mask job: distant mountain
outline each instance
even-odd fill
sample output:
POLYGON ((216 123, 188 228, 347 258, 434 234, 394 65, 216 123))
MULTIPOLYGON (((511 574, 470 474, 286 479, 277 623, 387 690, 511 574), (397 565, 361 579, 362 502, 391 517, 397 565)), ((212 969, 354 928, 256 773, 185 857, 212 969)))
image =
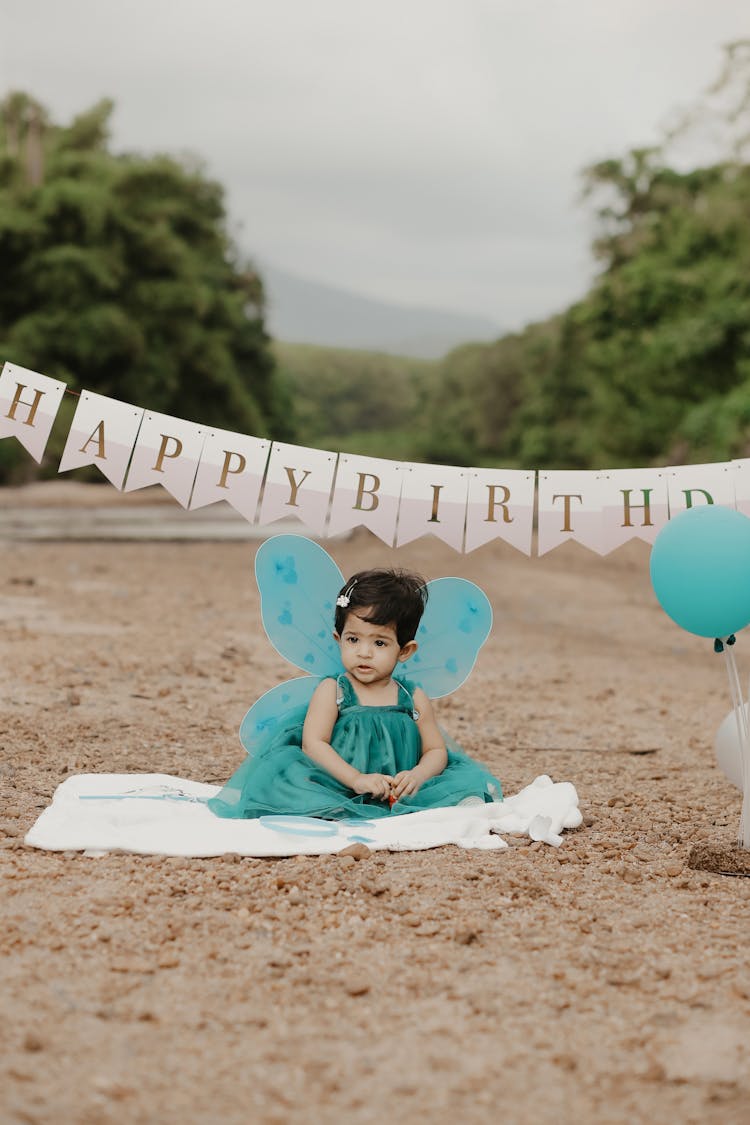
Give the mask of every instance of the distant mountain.
POLYGON ((294 276, 270 266, 258 263, 264 281, 267 301, 266 327, 273 338, 288 343, 302 343, 385 352, 390 354, 423 358, 439 358, 458 344, 495 339, 504 331, 489 319, 425 308, 393 304, 364 297, 335 287, 294 276))

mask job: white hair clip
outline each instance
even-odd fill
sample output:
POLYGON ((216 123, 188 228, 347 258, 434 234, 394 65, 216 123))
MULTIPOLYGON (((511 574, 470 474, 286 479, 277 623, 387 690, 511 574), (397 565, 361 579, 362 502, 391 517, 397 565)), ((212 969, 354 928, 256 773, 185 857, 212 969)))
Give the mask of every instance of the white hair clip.
POLYGON ((336 606, 342 608, 346 608, 349 606, 351 599, 351 594, 357 582, 353 582, 343 593, 339 595, 336 601, 336 606))

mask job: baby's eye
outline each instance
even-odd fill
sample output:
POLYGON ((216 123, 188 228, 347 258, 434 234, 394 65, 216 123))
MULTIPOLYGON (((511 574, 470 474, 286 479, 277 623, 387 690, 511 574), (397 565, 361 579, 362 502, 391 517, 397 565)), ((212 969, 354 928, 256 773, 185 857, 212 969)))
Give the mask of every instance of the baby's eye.
POLYGON ((357 636, 353 636, 349 635, 346 639, 348 643, 352 644, 356 644, 358 640, 357 636))
POLYGON ((385 641, 381 640, 376 640, 375 644, 376 644, 377 647, 385 647, 386 643, 385 641))

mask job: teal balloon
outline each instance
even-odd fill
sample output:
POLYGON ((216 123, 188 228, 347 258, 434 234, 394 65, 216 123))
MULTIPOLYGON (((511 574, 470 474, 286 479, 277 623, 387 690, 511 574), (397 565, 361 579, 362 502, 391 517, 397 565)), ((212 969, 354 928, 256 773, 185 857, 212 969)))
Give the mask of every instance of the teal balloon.
POLYGON ((750 519, 736 510, 716 505, 702 505, 682 512, 670 520, 657 535, 651 554, 650 569, 652 585, 660 605, 671 618, 685 630, 703 637, 722 638, 737 632, 750 623, 750 519))

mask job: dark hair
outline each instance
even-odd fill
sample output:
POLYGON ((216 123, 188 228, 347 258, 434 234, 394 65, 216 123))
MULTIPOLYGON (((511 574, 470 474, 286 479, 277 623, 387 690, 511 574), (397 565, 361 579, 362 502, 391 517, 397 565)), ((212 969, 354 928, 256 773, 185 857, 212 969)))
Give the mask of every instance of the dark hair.
POLYGON ((374 569, 356 573, 349 579, 339 593, 339 598, 349 598, 346 605, 335 605, 335 629, 338 634, 342 634, 348 613, 355 613, 370 623, 395 626, 398 642, 401 647, 413 640, 423 614, 428 594, 425 580, 419 575, 409 571, 394 569, 374 569), (365 615, 359 611, 369 609, 369 614, 365 615))

